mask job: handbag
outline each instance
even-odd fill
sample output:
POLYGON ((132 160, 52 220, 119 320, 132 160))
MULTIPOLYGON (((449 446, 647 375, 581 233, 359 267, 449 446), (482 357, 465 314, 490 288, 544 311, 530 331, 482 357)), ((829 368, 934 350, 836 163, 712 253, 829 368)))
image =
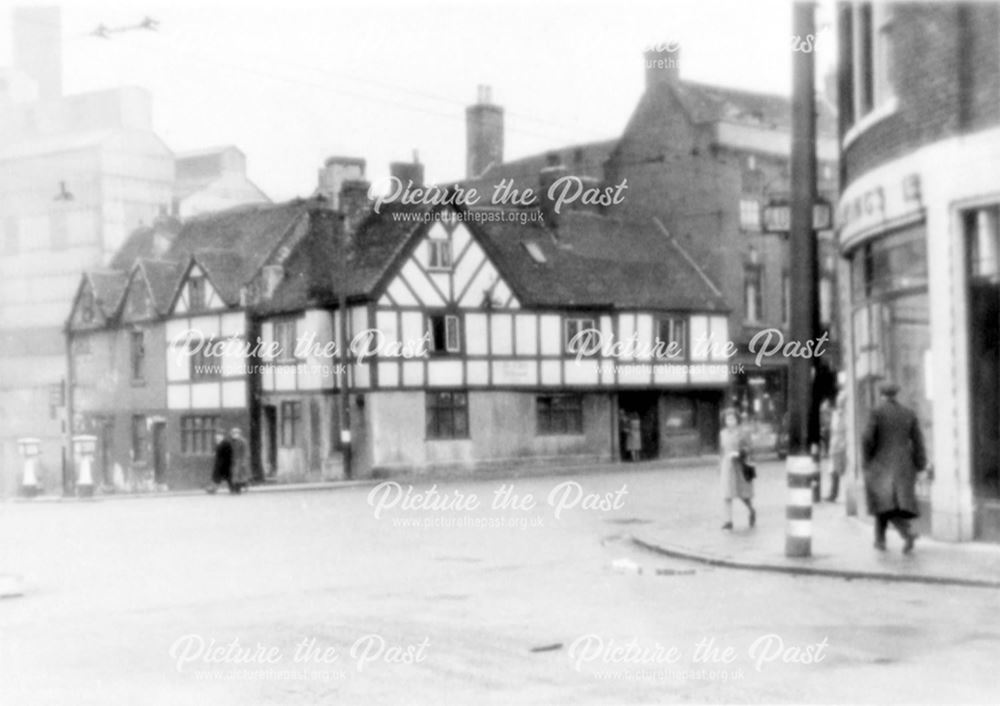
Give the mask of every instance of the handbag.
POLYGON ((750 483, 757 477, 756 468, 755 464, 751 463, 748 458, 748 454, 744 451, 740 452, 739 460, 743 477, 746 482, 750 483))

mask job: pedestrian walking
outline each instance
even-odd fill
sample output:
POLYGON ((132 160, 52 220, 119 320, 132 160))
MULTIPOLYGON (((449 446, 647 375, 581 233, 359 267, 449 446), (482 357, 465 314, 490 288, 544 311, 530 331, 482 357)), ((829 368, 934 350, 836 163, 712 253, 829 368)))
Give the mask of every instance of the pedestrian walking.
POLYGON ((248 446, 239 427, 234 427, 231 431, 232 457, 232 484, 231 491, 237 494, 242 492, 248 487, 250 478, 248 452, 248 446))
POLYGON ((638 413, 633 412, 629 419, 627 447, 631 461, 638 461, 642 446, 641 431, 641 422, 638 413))
POLYGON ((226 482, 231 492, 233 491, 232 472, 233 446, 222 430, 214 433, 215 444, 213 472, 210 484, 206 487, 206 491, 211 494, 215 494, 222 483, 226 482))
POLYGON ((897 401, 898 385, 887 383, 881 387, 882 401, 872 412, 863 437, 862 444, 867 501, 870 513, 875 516, 875 548, 880 551, 886 549, 886 531, 889 524, 893 524, 904 541, 903 553, 910 553, 918 536, 910 527, 910 520, 919 516, 915 490, 917 473, 927 466, 926 452, 918 418, 914 412, 897 401))
POLYGON ((728 409, 724 414, 724 427, 720 433, 720 482, 724 505, 724 515, 725 521, 722 530, 733 530, 732 500, 738 497, 744 504, 749 512, 748 523, 751 528, 755 526, 756 513, 752 503, 753 493, 753 477, 755 473, 751 458, 750 437, 747 429, 739 424, 737 413, 734 409, 728 409))
POLYGON ((829 443, 831 468, 830 473, 830 491, 827 498, 827 502, 837 502, 839 493, 840 479, 846 473, 847 453, 846 402, 846 393, 842 390, 837 396, 836 401, 831 414, 829 443))

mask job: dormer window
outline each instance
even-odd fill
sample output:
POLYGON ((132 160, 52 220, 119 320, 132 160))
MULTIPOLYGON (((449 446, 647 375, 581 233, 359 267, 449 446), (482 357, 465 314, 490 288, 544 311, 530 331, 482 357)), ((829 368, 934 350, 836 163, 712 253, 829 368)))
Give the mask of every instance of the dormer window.
POLYGON ((205 278, 200 277, 192 277, 188 280, 187 287, 189 310, 191 312, 197 312, 202 311, 206 308, 205 293, 205 278))
POLYGON ((451 245, 449 239, 435 239, 428 239, 428 265, 430 270, 450 270, 452 266, 452 260, 451 245))

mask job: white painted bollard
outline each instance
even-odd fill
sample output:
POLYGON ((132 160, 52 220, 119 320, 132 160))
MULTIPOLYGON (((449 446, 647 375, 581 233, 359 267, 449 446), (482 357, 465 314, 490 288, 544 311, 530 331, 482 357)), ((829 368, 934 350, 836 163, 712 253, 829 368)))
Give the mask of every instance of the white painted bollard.
POLYGON ((787 464, 788 499, 786 509, 786 557, 811 557, 813 483, 816 467, 814 459, 810 456, 788 456, 787 464))
POLYGON ((36 438, 19 438, 18 445, 20 454, 24 460, 20 491, 21 496, 28 498, 33 498, 40 494, 41 490, 38 481, 37 467, 40 454, 40 440, 36 438))
POLYGON ((93 497, 94 490, 92 468, 96 450, 97 437, 92 435, 77 435, 73 437, 74 455, 76 459, 76 493, 78 497, 88 498, 93 497))

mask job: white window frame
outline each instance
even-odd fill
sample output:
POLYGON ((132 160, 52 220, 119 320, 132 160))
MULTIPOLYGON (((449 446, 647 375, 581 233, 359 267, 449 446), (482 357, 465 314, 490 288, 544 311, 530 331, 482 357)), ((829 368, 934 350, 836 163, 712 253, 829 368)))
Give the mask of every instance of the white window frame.
POLYGON ((432 238, 428 238, 428 269, 434 271, 451 271, 453 264, 450 239, 432 238))
POLYGON ((750 231, 757 232, 761 231, 761 220, 762 218, 760 201, 752 198, 741 198, 739 202, 740 214, 740 228, 745 231, 750 231))
MULTIPOLYGON (((576 355, 579 349, 575 346, 571 345, 571 341, 581 332, 589 330, 598 331, 597 321, 595 317, 590 317, 583 316, 579 317, 566 317, 564 324, 564 348, 567 354, 576 355), (570 336, 571 327, 575 329, 570 336)), ((591 348, 589 344, 586 348, 591 348)))

